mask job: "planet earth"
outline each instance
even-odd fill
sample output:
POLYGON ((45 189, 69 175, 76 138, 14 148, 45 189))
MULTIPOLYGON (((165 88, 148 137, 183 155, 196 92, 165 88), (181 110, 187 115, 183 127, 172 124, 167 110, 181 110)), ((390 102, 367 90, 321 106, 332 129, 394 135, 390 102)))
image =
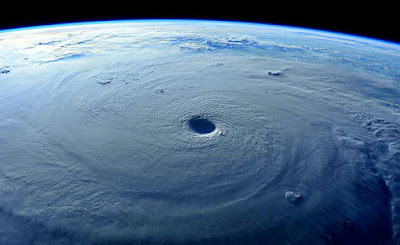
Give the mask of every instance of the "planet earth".
POLYGON ((4 30, 0 32, 0 244, 326 244, 400 244, 400 44, 345 34, 296 27, 225 21, 179 20, 127 20, 75 23, 4 30))

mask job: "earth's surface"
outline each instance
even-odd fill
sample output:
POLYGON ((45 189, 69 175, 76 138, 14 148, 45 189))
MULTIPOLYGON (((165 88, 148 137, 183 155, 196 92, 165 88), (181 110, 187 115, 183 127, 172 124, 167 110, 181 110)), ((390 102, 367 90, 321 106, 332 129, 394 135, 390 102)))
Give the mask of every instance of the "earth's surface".
POLYGON ((400 242, 400 46, 393 43, 346 35, 287 27, 242 23, 198 21, 133 21, 86 23, 12 30, 0 32, 0 244, 395 244, 400 242))

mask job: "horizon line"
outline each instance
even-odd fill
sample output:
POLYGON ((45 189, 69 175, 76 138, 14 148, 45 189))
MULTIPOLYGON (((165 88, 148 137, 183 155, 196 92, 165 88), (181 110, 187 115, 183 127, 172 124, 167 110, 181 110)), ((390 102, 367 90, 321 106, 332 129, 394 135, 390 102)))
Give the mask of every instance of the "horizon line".
POLYGON ((165 18, 144 18, 132 19, 126 18, 128 19, 107 19, 99 20, 77 21, 72 21, 46 24, 30 25, 0 29, 0 34, 5 33, 19 31, 39 29, 50 28, 63 27, 81 25, 90 25, 101 24, 118 23, 141 22, 199 22, 222 23, 231 23, 248 25, 267 26, 279 28, 288 29, 302 30, 314 32, 320 32, 332 35, 341 36, 346 36, 350 38, 361 39, 367 40, 375 42, 379 42, 397 46, 400 46, 400 42, 372 37, 356 34, 331 30, 312 28, 314 27, 306 27, 300 26, 269 23, 252 21, 232 20, 206 19, 187 18, 183 19, 165 18))

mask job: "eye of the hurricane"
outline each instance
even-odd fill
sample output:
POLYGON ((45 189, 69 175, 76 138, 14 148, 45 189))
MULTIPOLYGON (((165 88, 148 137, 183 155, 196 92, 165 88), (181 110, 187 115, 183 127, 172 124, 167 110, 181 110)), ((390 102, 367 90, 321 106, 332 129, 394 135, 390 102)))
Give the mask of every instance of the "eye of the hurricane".
POLYGON ((201 134, 207 134, 213 132, 216 128, 215 124, 208 120, 209 119, 198 117, 192 117, 188 122, 190 129, 196 133, 201 134))

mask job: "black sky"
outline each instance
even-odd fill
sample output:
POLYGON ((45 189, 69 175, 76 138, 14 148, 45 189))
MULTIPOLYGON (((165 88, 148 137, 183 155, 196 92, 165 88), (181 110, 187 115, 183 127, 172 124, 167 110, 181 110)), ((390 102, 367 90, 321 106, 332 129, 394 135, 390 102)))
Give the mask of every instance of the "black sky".
POLYGON ((126 1, 122 2, 114 1, 100 1, 96 3, 86 4, 82 1, 78 2, 71 1, 55 2, 51 4, 36 2, 25 3, 21 2, 10 2, 2 3, 0 15, 0 29, 49 24, 103 20, 140 19, 156 19, 160 18, 230 20, 256 22, 294 26, 326 30, 364 36, 396 42, 400 42, 399 14, 396 6, 384 2, 366 2, 355 5, 348 1, 347 3, 329 2, 312 3, 283 1, 277 2, 260 1, 254 2, 241 0, 240 2, 234 1, 224 3, 220 1, 184 2, 180 3, 165 1, 161 2, 153 1, 126 1))

